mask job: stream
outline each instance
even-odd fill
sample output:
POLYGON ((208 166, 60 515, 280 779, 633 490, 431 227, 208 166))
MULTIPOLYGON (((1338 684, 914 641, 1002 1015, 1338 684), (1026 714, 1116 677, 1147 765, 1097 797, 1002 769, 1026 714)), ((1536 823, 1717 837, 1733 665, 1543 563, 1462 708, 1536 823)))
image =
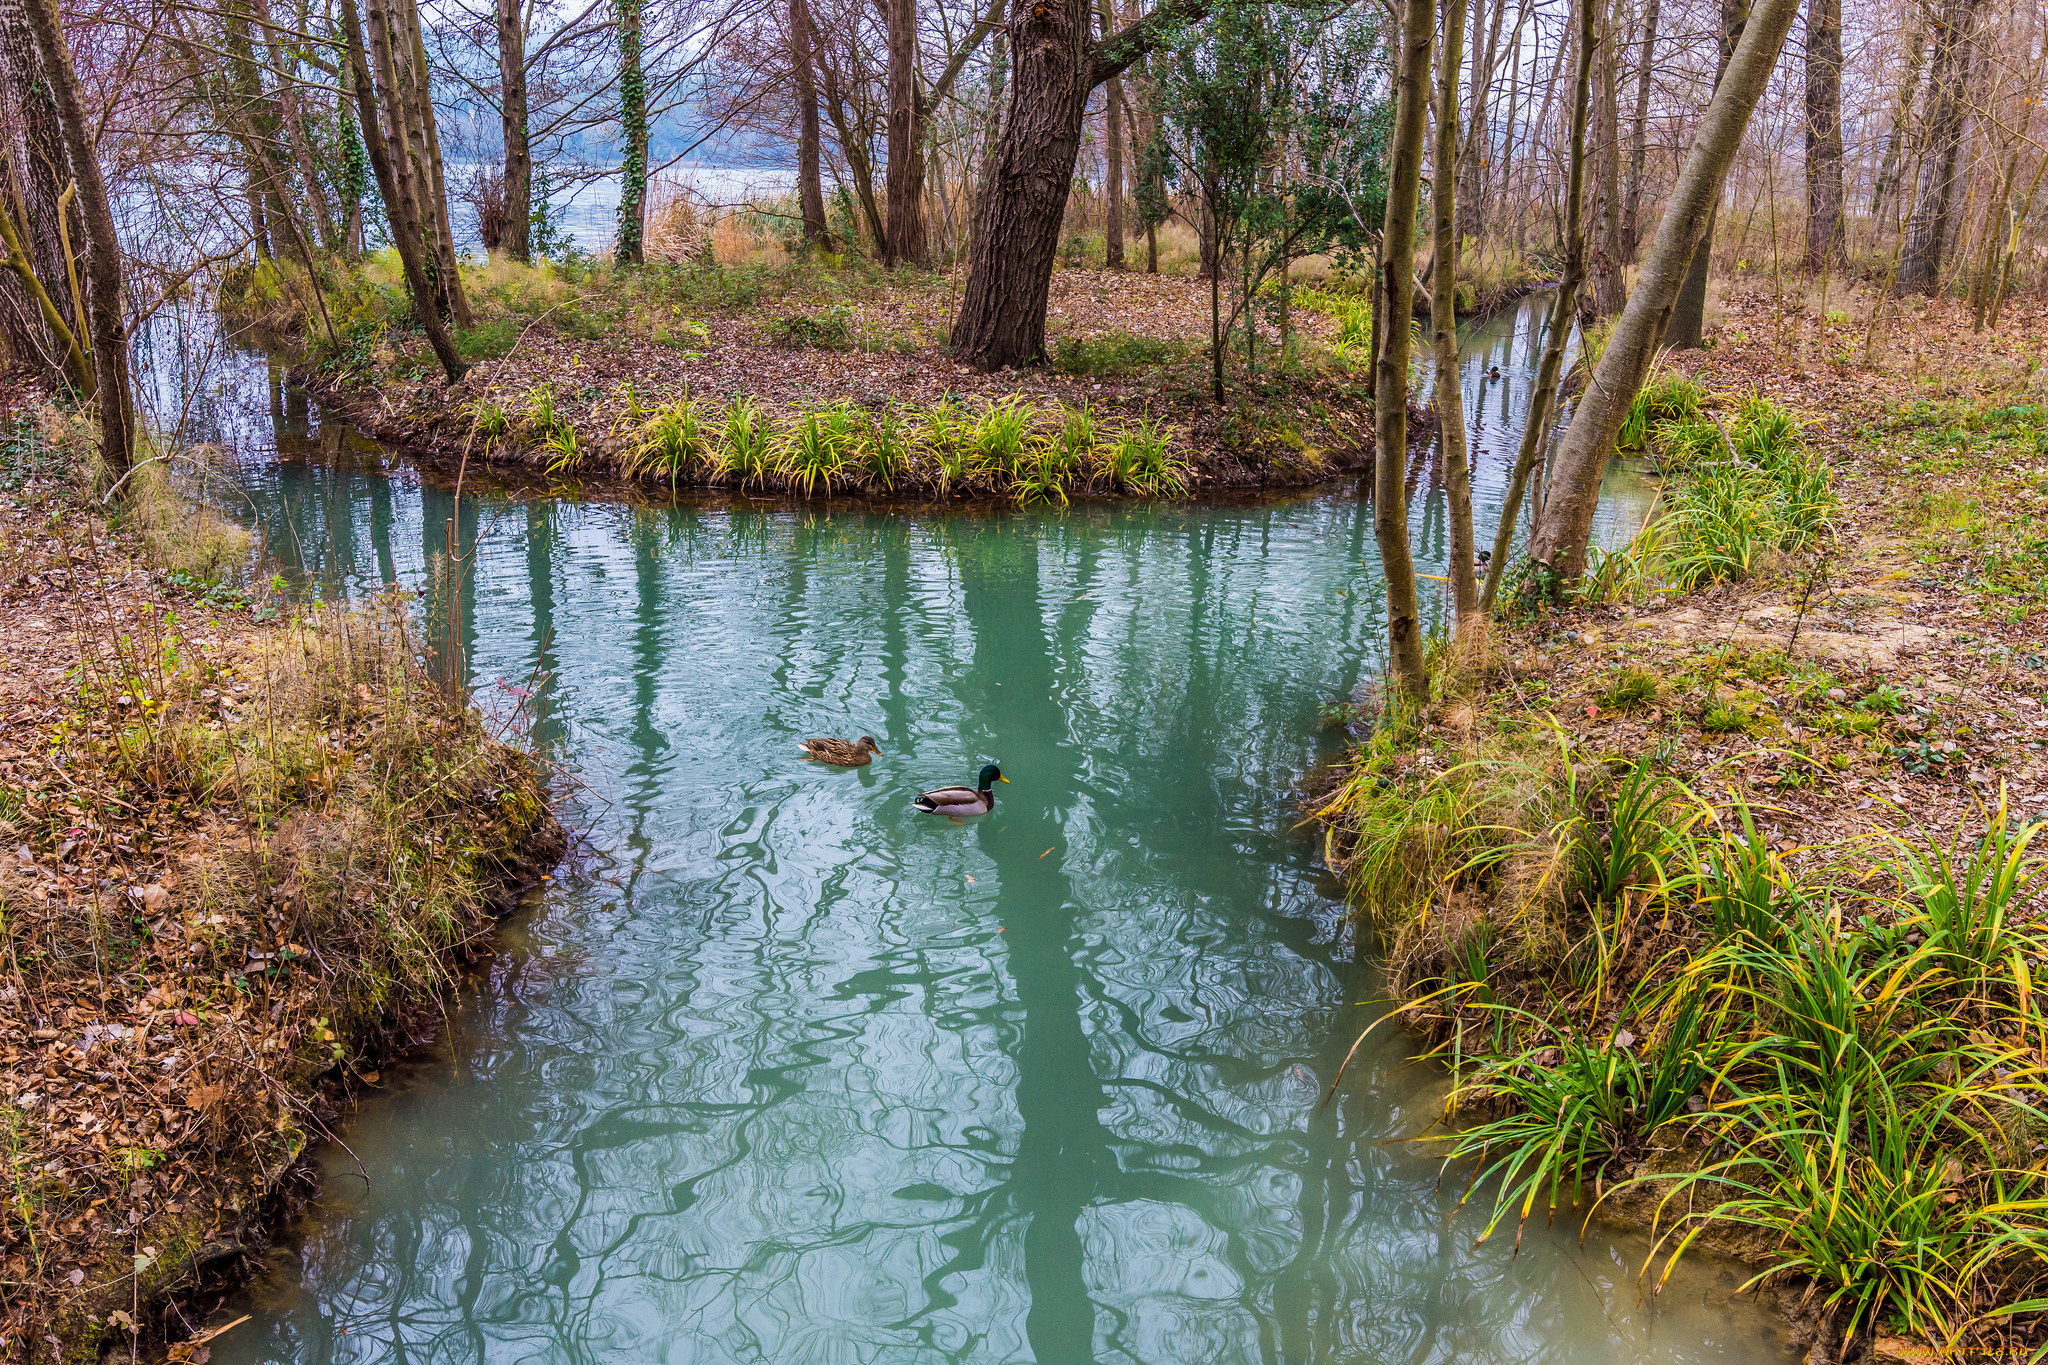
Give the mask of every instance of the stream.
MULTIPOLYGON (((1647 1240, 1563 1219, 1473 1246, 1484 1212, 1417 1136, 1441 1109, 1444 1082, 1397 1030, 1376 1030, 1329 1105, 1321 1101, 1354 1037, 1382 1011, 1297 805, 1294 782, 1340 743, 1321 711, 1378 670, 1385 611, 1367 504, 1353 478, 1295 498, 1188 505, 1079 505, 1065 512, 566 496, 471 470, 458 511, 449 479, 330 422, 261 355, 238 355, 191 407, 195 432, 230 451, 238 509, 288 576, 333 598, 432 579, 451 516, 476 562, 455 626, 481 706, 528 706, 539 745, 575 773, 564 813, 597 851, 508 922, 488 975, 457 997, 439 1039, 377 1088, 319 1155, 325 1190, 227 1316, 253 1316, 213 1345, 213 1362, 1148 1362, 1786 1362, 1793 1357, 1732 1266, 1701 1255, 1651 1296, 1647 1240), (1008 776, 992 816, 960 826, 909 809, 917 790, 967 780, 988 760, 1008 776), (883 753, 849 772, 803 763, 798 739, 865 734, 883 753)), ((1541 298, 1474 328, 1466 375, 1481 543, 1491 536, 1533 367, 1541 298)), ((1411 480, 1418 570, 1444 572, 1445 503, 1432 459, 1411 480)), ((1654 488, 1617 465, 1597 534, 1616 544, 1641 524, 1654 488)))

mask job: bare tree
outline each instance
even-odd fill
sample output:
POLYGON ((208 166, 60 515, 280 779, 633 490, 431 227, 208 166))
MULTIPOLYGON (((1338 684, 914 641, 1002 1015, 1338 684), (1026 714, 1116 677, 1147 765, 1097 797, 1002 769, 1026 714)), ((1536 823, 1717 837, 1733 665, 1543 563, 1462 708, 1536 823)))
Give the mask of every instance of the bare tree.
POLYGON ((1926 127, 1918 187, 1893 288, 1898 294, 1931 291, 1938 282, 1951 222, 1964 123, 1967 117, 1966 90, 1970 68, 1971 37, 1981 0, 1943 0, 1935 20, 1926 127))
POLYGON ((1449 577, 1459 632, 1475 631, 1479 623, 1471 485, 1466 437, 1456 315, 1456 290, 1461 230, 1458 218, 1459 101, 1458 78, 1463 61, 1462 38, 1465 0, 1447 0, 1443 21, 1444 36, 1438 63, 1434 152, 1431 187, 1435 269, 1432 274, 1431 318, 1436 375, 1435 392, 1439 448, 1443 461, 1450 524, 1449 577))
POLYGON ((133 463, 135 441, 127 337, 122 313, 120 248, 94 142, 93 129, 84 110, 70 52, 54 0, 23 0, 26 24, 32 36, 66 155, 85 236, 86 300, 94 382, 92 390, 100 419, 102 463, 118 479, 133 463))
MULTIPOLYGON (((1577 317, 1579 293, 1587 270, 1583 209, 1593 52, 1596 40, 1594 0, 1575 0, 1574 15, 1577 20, 1576 59, 1569 125, 1564 220, 1565 265, 1547 320, 1545 343, 1491 553, 1488 575, 1480 599, 1480 611, 1491 612, 1504 577, 1528 484, 1547 443, 1555 413, 1566 345, 1577 317)), ((1567 44, 1560 42, 1560 58, 1567 44)))
POLYGON ((1375 450, 1374 479, 1374 533, 1387 586, 1389 674, 1392 693, 1417 706, 1427 699, 1428 681, 1424 665, 1418 593, 1408 530, 1405 483, 1410 319, 1413 314, 1415 225, 1419 204, 1434 24, 1431 0, 1406 0, 1400 11, 1394 121, 1388 144, 1387 197, 1379 254, 1374 326, 1379 336, 1374 388, 1375 450))
POLYGON ((1600 485, 1628 408, 1647 376, 1691 260, 1704 243, 1707 227, 1731 164, 1795 18, 1800 0, 1758 0, 1698 129, 1634 289, 1558 450, 1530 554, 1559 584, 1574 581, 1582 570, 1600 485))
POLYGON ((1805 65, 1807 224, 1806 269, 1817 274, 1842 257, 1841 218, 1844 199, 1841 100, 1842 55, 1841 0, 1808 0, 1805 65))

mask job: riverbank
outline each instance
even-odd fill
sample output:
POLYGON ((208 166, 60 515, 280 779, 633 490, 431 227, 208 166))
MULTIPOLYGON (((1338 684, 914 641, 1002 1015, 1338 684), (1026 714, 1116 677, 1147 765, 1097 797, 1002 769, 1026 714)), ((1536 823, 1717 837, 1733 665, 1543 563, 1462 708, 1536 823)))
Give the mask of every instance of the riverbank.
MULTIPOLYGON (((0 1118, 10 1170, 0 1242, 0 1359, 89 1360, 130 1343, 186 1342, 217 1296, 249 1272, 274 1225, 307 1193, 304 1155, 357 1088, 377 1083, 377 1057, 432 1026, 435 1000, 517 896, 560 858, 564 836, 546 806, 540 770, 428 675, 403 602, 309 608, 223 585, 213 570, 246 554, 246 536, 216 517, 178 502, 160 464, 131 476, 151 486, 118 515, 104 515, 69 450, 67 421, 17 390, 0 462, 0 704, 0 904, 7 956, 0 968, 0 1118)), ((173 1344, 172 1359, 204 1358, 173 1344)))
MULTIPOLYGON (((1287 317, 1287 346, 1265 334, 1247 366, 1241 338, 1233 350, 1227 403, 1209 395, 1207 284, 1184 276, 1063 268, 1053 279, 1046 369, 985 375, 954 364, 943 348, 958 276, 884 271, 855 262, 786 261, 774 266, 689 263, 618 272, 602 266, 493 264, 464 271, 477 323, 457 337, 473 368, 459 385, 445 385, 421 336, 407 329, 400 294, 377 259, 330 283, 324 316, 299 277, 272 265, 233 276, 223 293, 225 315, 296 356, 299 380, 368 434, 430 453, 527 465, 563 479, 625 478, 659 486, 929 499, 1004 497, 1024 504, 1307 487, 1371 463, 1371 415, 1362 373, 1370 314, 1360 297, 1304 286, 1287 317)), ((1410 434, 1426 442, 1431 419, 1417 408, 1410 434)))
POLYGON ((1731 296, 1713 348, 1670 361, 1706 405, 1645 433, 1667 469, 1667 516, 1601 566, 1586 597, 1562 611, 1502 626, 1478 655, 1442 665, 1432 703, 1357 745, 1320 803, 1331 857, 1388 960, 1402 1015, 1453 1069, 1462 1126, 1441 1133, 1445 1152, 1476 1166, 1474 1229, 1509 1231, 1554 1209, 1654 1225, 1663 1255, 1704 1243, 1744 1257, 1766 1284, 1808 1284, 1823 1316, 1815 1341, 1849 1359, 1914 1359, 1913 1351, 2030 1348, 2048 1337, 2038 1306, 2048 1234, 2048 1022, 2033 984, 2048 957, 2039 826, 2048 813, 2048 672, 2040 632, 2048 604, 2048 414, 2036 308, 1978 336, 1957 304, 1915 304, 1888 326, 1876 366, 1860 363, 1867 322, 1756 290, 1731 296))

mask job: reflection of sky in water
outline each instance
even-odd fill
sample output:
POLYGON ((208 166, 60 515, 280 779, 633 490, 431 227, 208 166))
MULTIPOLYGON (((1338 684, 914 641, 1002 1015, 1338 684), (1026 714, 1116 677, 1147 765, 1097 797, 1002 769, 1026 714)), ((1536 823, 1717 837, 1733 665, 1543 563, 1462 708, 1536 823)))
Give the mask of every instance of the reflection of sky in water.
MULTIPOLYGON (((1767 1324, 1710 1262, 1679 1273, 1652 1312, 1634 1276, 1646 1249, 1562 1222, 1477 1249, 1426 1151, 1392 1141, 1421 1131, 1441 1101, 1441 1082, 1391 1033, 1366 1046, 1335 1105, 1317 1101, 1371 1007, 1373 976, 1352 962, 1297 818, 1292 782, 1323 750, 1316 714, 1375 668, 1382 621, 1368 508, 1349 482, 1314 496, 1237 506, 1124 506, 977 515, 704 502, 639 507, 538 496, 476 478, 458 510, 446 484, 355 442, 246 360, 234 391, 194 405, 195 426, 244 455, 237 478, 273 552, 336 589, 423 581, 453 516, 477 560, 458 626, 486 705, 537 675, 540 735, 581 778, 569 805, 602 853, 513 924, 489 982, 457 1005, 443 1046, 369 1103, 344 1133, 372 1183, 340 1152, 296 1252, 233 1309, 256 1317, 216 1343, 216 1361, 428 1361, 1657 1362, 1785 1360, 1767 1324), (962 828, 911 813, 907 797, 994 758, 1011 778, 993 816, 962 828), (799 737, 866 732, 885 750, 871 768, 841 773, 797 761, 799 737)), ((1426 466, 1414 475, 1419 567, 1442 571, 1442 495, 1426 466)), ((1480 440, 1482 529, 1513 444, 1480 440)))

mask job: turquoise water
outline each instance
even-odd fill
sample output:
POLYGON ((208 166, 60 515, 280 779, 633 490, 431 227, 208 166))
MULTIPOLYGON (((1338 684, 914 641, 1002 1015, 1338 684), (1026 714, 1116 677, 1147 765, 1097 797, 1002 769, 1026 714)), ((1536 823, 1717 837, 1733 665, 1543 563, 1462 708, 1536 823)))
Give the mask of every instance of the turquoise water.
MULTIPOLYGON (((1418 1136, 1441 1106, 1441 1080, 1390 1030, 1366 1044, 1332 1104, 1320 1103, 1350 1042, 1379 1009, 1306 831, 1292 783, 1335 745, 1319 712, 1375 672, 1383 614, 1367 505, 1349 483, 1300 499, 1243 505, 970 514, 712 502, 633 506, 471 481, 458 509, 446 481, 353 440, 280 388, 276 403, 205 419, 252 457, 242 484, 273 553, 333 594, 432 577, 451 516, 476 562, 457 625, 484 706, 529 709, 540 744, 573 772, 566 804, 588 850, 508 925, 503 950, 416 1064, 395 1068, 322 1156, 326 1189, 256 1285, 215 1319, 255 1315, 215 1344, 215 1362, 1310 1362, 1777 1362, 1792 1358, 1726 1267, 1700 1260, 1652 1300, 1639 1280, 1644 1242, 1560 1224, 1473 1248, 1479 1222, 1418 1136), (992 816, 958 826, 910 810, 917 790, 968 779, 987 760, 1009 775, 992 816), (884 750, 870 768, 843 772, 802 762, 798 739, 866 733, 884 750)), ((1418 471, 1416 526, 1424 570, 1442 571, 1441 497, 1418 471)), ((1482 523, 1502 480, 1482 453, 1482 523)))

